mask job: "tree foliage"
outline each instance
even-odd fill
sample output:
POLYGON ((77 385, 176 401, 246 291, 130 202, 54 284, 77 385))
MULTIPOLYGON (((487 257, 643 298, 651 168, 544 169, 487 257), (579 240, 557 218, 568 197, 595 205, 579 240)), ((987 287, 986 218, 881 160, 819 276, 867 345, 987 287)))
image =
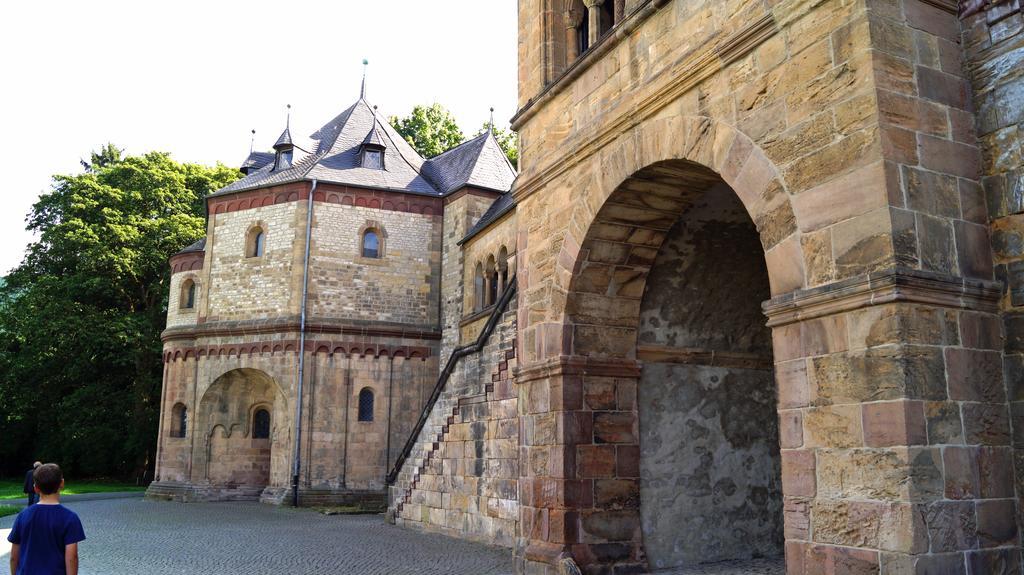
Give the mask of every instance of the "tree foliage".
POLYGON ((54 176, 51 191, 41 196, 27 217, 28 229, 39 237, 0 289, 0 440, 0 457, 6 473, 13 473, 34 459, 57 461, 70 472, 82 476, 141 474, 154 461, 162 371, 160 334, 165 324, 169 279, 168 257, 205 235, 204 197, 239 177, 238 172, 223 165, 212 167, 177 163, 165 152, 123 157, 120 150, 110 144, 92 155, 83 174, 54 176))
POLYGON ((401 118, 392 115, 388 121, 395 129, 420 155, 426 158, 432 158, 456 146, 465 140, 465 136, 457 124, 453 115, 444 107, 437 103, 428 106, 416 105, 408 116, 401 118))

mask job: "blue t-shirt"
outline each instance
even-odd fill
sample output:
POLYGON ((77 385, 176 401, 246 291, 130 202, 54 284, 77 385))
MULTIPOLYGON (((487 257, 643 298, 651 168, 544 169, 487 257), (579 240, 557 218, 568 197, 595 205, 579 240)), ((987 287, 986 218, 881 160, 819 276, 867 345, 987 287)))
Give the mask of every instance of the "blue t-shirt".
POLYGON ((17 515, 8 538, 9 543, 20 545, 20 556, 16 575, 65 575, 65 546, 85 540, 85 534, 79 517, 72 511, 61 505, 36 504, 26 508, 17 515))

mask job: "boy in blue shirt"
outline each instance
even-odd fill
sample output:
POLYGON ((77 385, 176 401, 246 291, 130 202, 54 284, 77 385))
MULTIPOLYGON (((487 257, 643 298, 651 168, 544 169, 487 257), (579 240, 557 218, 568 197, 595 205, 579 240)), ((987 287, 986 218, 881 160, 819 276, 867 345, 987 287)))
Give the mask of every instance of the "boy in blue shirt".
POLYGON ((21 511, 16 518, 8 539, 12 546, 10 555, 11 575, 78 575, 78 543, 86 538, 78 515, 61 505, 59 501, 59 494, 65 483, 60 468, 55 464, 44 464, 35 469, 33 476, 35 492, 40 496, 38 503, 21 511))

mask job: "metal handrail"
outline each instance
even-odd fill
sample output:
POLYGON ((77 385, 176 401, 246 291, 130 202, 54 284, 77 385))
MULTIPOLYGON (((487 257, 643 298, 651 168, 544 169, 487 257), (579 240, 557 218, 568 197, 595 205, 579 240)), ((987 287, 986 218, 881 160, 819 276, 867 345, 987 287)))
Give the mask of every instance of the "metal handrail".
POLYGON ((444 389, 459 360, 463 357, 480 352, 495 329, 516 291, 516 276, 513 276, 491 313, 486 324, 478 336, 475 342, 455 349, 447 361, 423 410, 413 430, 386 479, 387 485, 393 485, 401 469, 412 450, 436 403, 444 389))

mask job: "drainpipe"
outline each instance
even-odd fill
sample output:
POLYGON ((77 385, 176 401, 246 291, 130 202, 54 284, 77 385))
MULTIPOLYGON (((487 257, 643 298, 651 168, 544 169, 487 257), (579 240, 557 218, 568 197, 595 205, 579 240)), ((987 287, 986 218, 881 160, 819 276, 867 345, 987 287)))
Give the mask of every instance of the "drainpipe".
POLYGON ((300 339, 298 351, 299 355, 295 426, 295 442, 293 462, 292 491, 293 507, 298 507, 298 493, 301 458, 301 435, 303 388, 305 356, 306 323, 308 292, 308 277, 311 241, 313 207, 314 203, 313 198, 319 182, 314 178, 308 197, 306 231, 306 240, 304 254, 300 324, 300 339))
POLYGON ((389 370, 388 400, 387 423, 386 449, 385 470, 385 485, 390 468, 391 433, 393 396, 393 373, 394 353, 390 355, 389 370))

